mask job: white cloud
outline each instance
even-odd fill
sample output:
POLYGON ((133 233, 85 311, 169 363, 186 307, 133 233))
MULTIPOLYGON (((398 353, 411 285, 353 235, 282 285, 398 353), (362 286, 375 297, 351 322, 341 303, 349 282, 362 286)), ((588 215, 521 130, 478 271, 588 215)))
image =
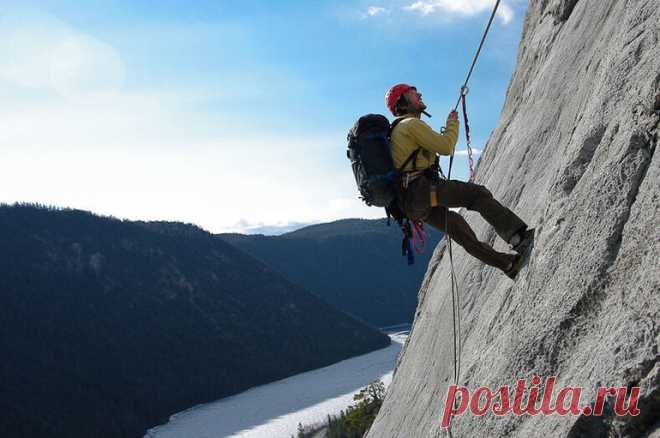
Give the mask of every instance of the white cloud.
MULTIPOLYGON (((442 14, 446 17, 459 16, 470 16, 478 14, 482 12, 492 10, 496 0, 419 0, 403 8, 406 10, 418 12, 425 16, 436 14, 442 14)), ((508 24, 514 18, 514 12, 511 6, 505 3, 500 3, 497 14, 503 24, 508 24)))
MULTIPOLYGON (((260 98, 270 90, 266 87, 234 87, 230 89, 196 84, 137 92, 123 88, 124 77, 130 74, 117 49, 90 34, 84 33, 54 17, 36 13, 26 14, 0 15, 0 143, 0 202, 32 202, 85 209, 122 218, 152 220, 159 219, 192 222, 214 232, 233 228, 242 217, 265 225, 328 221, 345 217, 383 217, 382 209, 370 209, 359 202, 350 168, 329 165, 323 157, 336 148, 337 138, 329 136, 286 135, 274 128, 254 130, 253 121, 247 127, 230 111, 205 111, 204 106, 211 100, 236 99, 236 89, 247 89, 248 97, 260 98)), ((238 80, 282 84, 277 71, 260 72, 254 78, 248 74, 238 80)), ((345 164, 344 154, 337 154, 337 163, 345 164)), ((251 229, 251 223, 243 223, 243 229, 251 229)), ((288 78, 300 87, 301 80, 288 78)))
POLYGON ((293 221, 287 222, 268 223, 260 222, 253 222, 243 218, 238 221, 235 225, 221 230, 217 230, 218 233, 232 233, 253 234, 276 235, 280 235, 286 233, 318 223, 319 222, 297 222, 293 221))
MULTIPOLYGON (((253 134, 223 126, 221 118, 213 118, 181 108, 175 96, 157 95, 133 96, 122 94, 97 105, 75 101, 31 104, 23 109, 4 103, 0 104, 0 178, 0 202, 24 201, 79 208, 129 219, 176 220, 195 223, 212 231, 235 229, 240 218, 249 218, 253 223, 244 223, 242 228, 247 232, 255 222, 267 225, 300 222, 328 221, 344 217, 382 217, 382 209, 369 209, 358 200, 353 176, 348 167, 334 169, 324 161, 324 152, 336 147, 336 138, 292 136, 266 131, 253 134)), ((346 161, 339 153, 337 160, 346 161)))
MULTIPOLYGON (((34 102, 19 98, 0 101, 0 185, 0 202, 24 201, 79 208, 128 219, 173 220, 195 223, 211 231, 233 230, 250 232, 254 224, 277 225, 299 222, 309 223, 349 217, 382 217, 382 209, 368 208, 359 201, 350 167, 328 166, 326 151, 336 149, 337 136, 286 135, 267 129, 256 131, 246 130, 222 114, 211 115, 193 110, 195 97, 185 91, 141 93, 123 93, 97 100, 52 99, 34 102), (249 218, 252 222, 236 227, 240 218, 249 218)), ((337 154, 338 163, 345 164, 343 154, 337 154)))
MULTIPOLYGON (((467 150, 459 150, 454 153, 455 156, 466 156, 468 155, 467 150)), ((472 148, 472 152, 473 156, 479 155, 483 152, 480 149, 472 148)))
POLYGON ((389 13, 389 10, 383 7, 373 6, 369 6, 367 9, 367 16, 371 17, 383 14, 389 13))
POLYGON ((123 85, 125 70, 120 54, 110 45, 92 36, 76 30, 62 21, 52 16, 33 12, 10 12, 3 15, 0 21, 0 52, 4 54, 0 59, 0 81, 8 85, 12 85, 24 88, 50 92, 70 98, 87 98, 116 93, 123 85))
POLYGON ((417 11, 425 15, 429 15, 436 11, 436 6, 430 2, 418 1, 404 8, 404 9, 412 11, 417 11))
POLYGON ((497 14, 500 19, 501 19, 502 23, 506 25, 512 21, 514 17, 514 13, 513 8, 506 4, 501 4, 501 5, 498 10, 497 14))

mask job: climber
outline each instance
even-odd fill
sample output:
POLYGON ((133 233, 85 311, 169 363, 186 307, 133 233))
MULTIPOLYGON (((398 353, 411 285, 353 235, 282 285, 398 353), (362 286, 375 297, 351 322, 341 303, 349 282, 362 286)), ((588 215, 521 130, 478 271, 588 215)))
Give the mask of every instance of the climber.
POLYGON ((421 114, 425 112, 426 106, 422 100, 422 96, 413 85, 397 84, 389 89, 385 97, 387 107, 397 119, 402 119, 391 132, 392 157, 395 165, 403 173, 398 199, 399 206, 411 220, 421 220, 443 232, 460 245, 470 254, 486 264, 499 268, 513 280, 520 270, 533 238, 533 231, 518 216, 494 199, 490 191, 483 186, 472 183, 440 178, 438 155, 451 155, 458 138, 459 124, 457 112, 453 111, 448 115, 445 132, 441 134, 433 131, 431 127, 421 120, 421 114), (447 208, 463 207, 478 212, 512 248, 517 254, 500 253, 489 245, 478 240, 475 234, 463 217, 447 208))

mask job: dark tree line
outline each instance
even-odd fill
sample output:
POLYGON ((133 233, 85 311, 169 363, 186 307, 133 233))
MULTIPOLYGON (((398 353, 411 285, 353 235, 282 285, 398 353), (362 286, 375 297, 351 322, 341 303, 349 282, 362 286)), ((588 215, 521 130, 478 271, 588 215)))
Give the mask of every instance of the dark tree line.
POLYGON ((311 226, 280 236, 248 236, 233 234, 220 235, 223 239, 238 246, 283 273, 286 277, 316 293, 330 304, 375 326, 381 327, 412 322, 417 303, 417 294, 433 251, 441 237, 441 233, 427 226, 427 237, 426 250, 421 254, 416 254, 416 264, 409 266, 406 258, 401 256, 401 232, 395 222, 389 228, 384 220, 347 219, 331 223, 311 226))
POLYGON ((211 234, 190 225, 166 223, 139 223, 96 216, 86 212, 29 205, 0 206, 0 437, 142 437, 147 428, 165 422, 171 414, 194 405, 227 396, 259 384, 275 380, 388 345, 390 338, 341 313, 291 282, 267 266, 211 234))
POLYGON ((298 425, 297 435, 290 438, 311 438, 320 430, 325 429, 325 438, 361 438, 365 436, 374 421, 383 402, 385 395, 385 387, 382 381, 377 380, 361 390, 354 397, 354 404, 341 411, 339 415, 328 415, 326 422, 320 426, 312 427, 306 427, 301 424, 298 425))

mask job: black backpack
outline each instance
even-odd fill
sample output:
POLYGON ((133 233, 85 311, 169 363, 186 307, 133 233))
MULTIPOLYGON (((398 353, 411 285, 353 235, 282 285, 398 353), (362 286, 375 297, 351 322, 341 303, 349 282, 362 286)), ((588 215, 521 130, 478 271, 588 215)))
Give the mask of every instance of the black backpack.
POLYGON ((414 252, 411 245, 413 235, 411 221, 407 220, 404 213, 396 201, 401 172, 411 160, 415 162, 420 149, 416 149, 405 161, 400 169, 395 169, 391 153, 391 134, 396 125, 405 118, 398 118, 390 125, 389 120, 383 115, 369 114, 359 118, 347 135, 348 145, 347 155, 350 161, 361 198, 367 205, 385 207, 389 226, 390 217, 394 217, 403 232, 402 249, 402 255, 407 256, 409 265, 414 263, 414 252))
POLYGON ((391 151, 390 135, 393 129, 403 118, 395 119, 391 126, 389 121, 385 116, 376 114, 369 114, 359 118, 347 135, 348 145, 347 156, 351 162, 353 173, 362 199, 367 205, 372 206, 384 207, 389 211, 395 202, 402 169, 412 160, 416 158, 419 149, 412 153, 400 169, 394 167, 391 151))

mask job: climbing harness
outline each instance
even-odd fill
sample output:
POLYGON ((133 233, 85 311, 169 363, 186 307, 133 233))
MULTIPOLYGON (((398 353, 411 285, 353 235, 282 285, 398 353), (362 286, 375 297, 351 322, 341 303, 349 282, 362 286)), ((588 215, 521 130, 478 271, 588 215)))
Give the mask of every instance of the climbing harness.
MULTIPOLYGON (((460 369, 460 358, 462 350, 461 340, 460 315, 460 298, 457 287, 457 283, 453 261, 452 242, 448 232, 444 233, 447 242, 450 264, 450 271, 452 295, 452 300, 454 356, 454 384, 459 385, 460 369)), ((469 90, 467 86, 488 33, 495 16, 501 0, 497 0, 495 4, 489 20, 465 80, 460 89, 460 94, 454 109, 456 111, 460 103, 462 103, 463 115, 466 127, 469 169, 470 173, 469 180, 473 181, 473 170, 472 153, 469 134, 469 129, 465 97, 469 90)), ((447 181, 451 180, 451 174, 454 156, 452 152, 450 157, 447 177, 447 181)), ((445 212, 445 227, 447 232, 449 227, 448 216, 448 207, 445 212)), ((451 427, 451 419, 447 429, 449 437, 453 438, 451 427)))

